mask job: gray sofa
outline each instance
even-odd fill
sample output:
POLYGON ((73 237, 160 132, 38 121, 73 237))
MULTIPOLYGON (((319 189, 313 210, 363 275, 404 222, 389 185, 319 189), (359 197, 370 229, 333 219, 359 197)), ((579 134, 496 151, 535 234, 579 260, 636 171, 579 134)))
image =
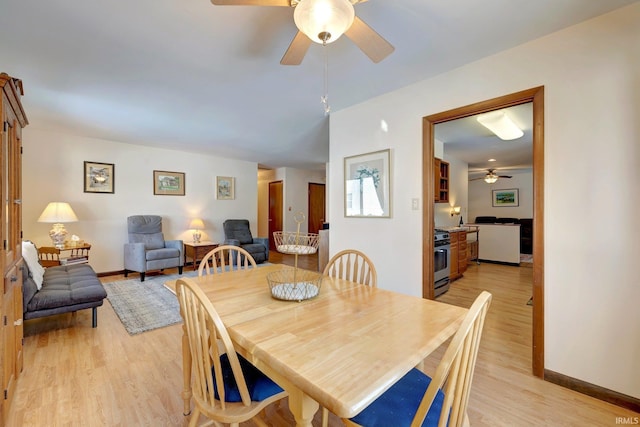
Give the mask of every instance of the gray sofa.
POLYGON ((182 273, 184 261, 182 240, 165 240, 162 231, 162 217, 155 215, 135 215, 127 218, 129 244, 124 244, 124 276, 127 277, 129 271, 139 272, 141 281, 145 280, 145 272, 150 271, 178 267, 180 275, 182 273))
POLYGON ((225 237, 224 244, 229 245, 239 246, 248 251, 258 264, 269 260, 269 239, 265 238, 253 237, 250 230, 249 221, 244 219, 231 219, 224 221, 223 226, 225 237))
POLYGON ((23 320, 31 319, 92 308, 92 327, 97 327, 97 307, 101 306, 107 295, 105 290, 92 267, 87 264, 78 264, 66 266, 48 267, 44 272, 42 287, 39 291, 25 262, 22 267, 23 279, 23 320))

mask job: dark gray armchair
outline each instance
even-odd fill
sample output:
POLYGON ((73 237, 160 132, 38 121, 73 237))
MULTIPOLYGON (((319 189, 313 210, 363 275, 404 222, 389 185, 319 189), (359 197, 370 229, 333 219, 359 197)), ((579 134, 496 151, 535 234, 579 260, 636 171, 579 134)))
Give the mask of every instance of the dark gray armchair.
POLYGON ((240 219, 230 219, 223 222, 223 227, 225 235, 225 239, 224 244, 229 245, 233 245, 241 247, 251 254, 254 259, 258 264, 269 260, 269 238, 264 238, 254 237, 252 236, 248 220, 240 219))
POLYGON ((124 245, 124 276, 127 277, 129 271, 139 272, 141 281, 145 281, 145 272, 177 267, 182 275, 184 261, 182 240, 165 240, 162 231, 162 217, 155 215, 135 215, 127 218, 129 243, 124 245))

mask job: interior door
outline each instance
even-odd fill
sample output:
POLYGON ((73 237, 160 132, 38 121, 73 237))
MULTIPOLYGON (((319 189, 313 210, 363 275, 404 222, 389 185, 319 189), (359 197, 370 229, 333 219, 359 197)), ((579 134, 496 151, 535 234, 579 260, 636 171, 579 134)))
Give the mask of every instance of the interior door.
POLYGON ((308 233, 317 233, 321 229, 325 219, 325 184, 309 183, 308 198, 308 233))
POLYGON ((278 231, 282 231, 283 223, 283 181, 275 181, 269 183, 269 211, 268 215, 269 240, 270 250, 275 250, 275 245, 273 237, 273 232, 278 231))

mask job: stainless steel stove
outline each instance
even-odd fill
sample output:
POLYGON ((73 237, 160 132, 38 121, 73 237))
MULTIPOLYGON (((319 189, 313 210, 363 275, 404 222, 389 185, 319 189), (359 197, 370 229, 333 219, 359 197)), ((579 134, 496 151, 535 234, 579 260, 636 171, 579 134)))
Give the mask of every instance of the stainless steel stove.
POLYGON ((448 231, 441 229, 435 229, 434 234, 434 293, 435 297, 439 296, 448 291, 449 287, 450 263, 450 236, 448 231))

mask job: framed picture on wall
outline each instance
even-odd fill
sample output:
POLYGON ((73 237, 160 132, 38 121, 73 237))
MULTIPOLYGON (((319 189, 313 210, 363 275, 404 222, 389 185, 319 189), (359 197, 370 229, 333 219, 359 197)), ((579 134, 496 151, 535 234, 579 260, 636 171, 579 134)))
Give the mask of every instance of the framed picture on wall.
POLYGON ((185 173, 179 172, 161 171, 155 170, 153 171, 154 191, 154 195, 170 195, 185 196, 185 173))
POLYGON ((500 190, 492 190, 492 207, 515 207, 519 206, 519 189, 502 189, 500 190))
POLYGON ((391 217, 390 156, 390 149, 378 151, 344 158, 344 183, 345 187, 344 212, 345 217, 387 218, 391 217))
POLYGON ((231 200, 235 199, 235 192, 234 177, 216 176, 216 199, 221 200, 231 200))
POLYGON ((84 161, 84 193, 114 193, 114 164, 108 163, 93 162, 89 161, 84 161))

